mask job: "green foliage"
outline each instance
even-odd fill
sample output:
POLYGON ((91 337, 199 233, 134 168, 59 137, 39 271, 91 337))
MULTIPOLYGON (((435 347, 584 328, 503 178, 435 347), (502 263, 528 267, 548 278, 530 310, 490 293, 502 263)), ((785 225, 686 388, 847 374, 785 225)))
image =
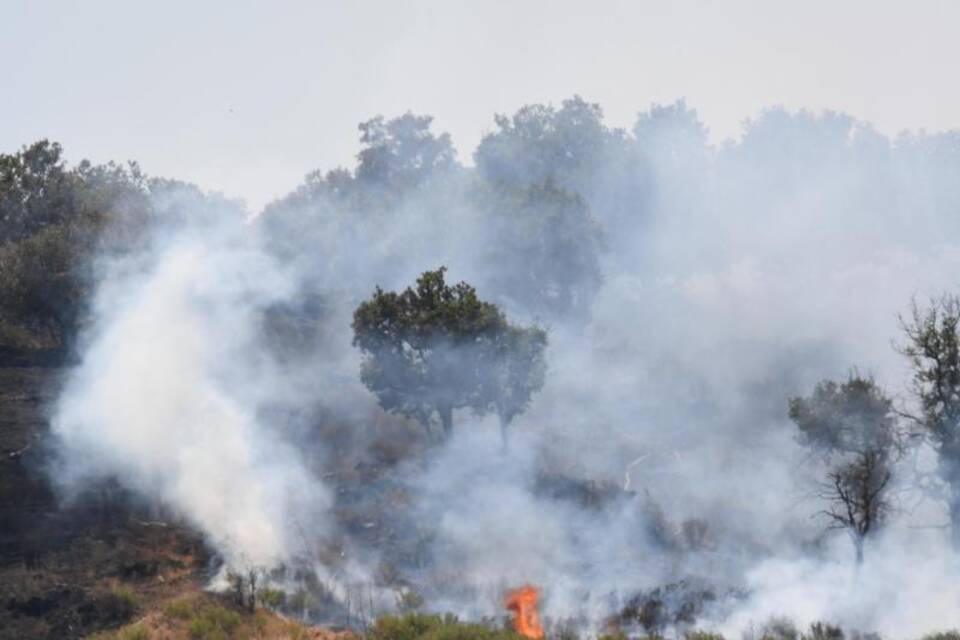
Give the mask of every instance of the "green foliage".
POLYGON ((14 154, 0 154, 0 309, 6 322, 35 328, 47 334, 47 340, 57 346, 69 347, 77 331, 88 294, 93 257, 99 251, 121 251, 136 245, 152 212, 148 196, 150 185, 136 165, 93 165, 86 161, 69 170, 62 161, 60 145, 42 140, 14 154))
POLYGON ((690 630, 684 633, 684 640, 725 640, 723 634, 696 629, 694 630, 690 630))
POLYGON ((453 409, 468 407, 481 414, 494 408, 506 422, 526 407, 530 398, 543 384, 543 351, 546 345, 546 333, 537 327, 523 328, 511 326, 496 305, 479 299, 474 288, 463 282, 450 287, 444 280, 444 267, 421 275, 415 286, 400 293, 384 291, 378 287, 371 298, 356 309, 353 322, 354 344, 366 353, 361 374, 364 384, 375 393, 384 409, 416 419, 428 428, 433 413, 438 414, 446 434, 452 429, 453 409))
POLYGON ((367 640, 518 640, 522 637, 510 630, 496 629, 480 624, 459 622, 454 616, 445 616, 417 613, 410 613, 400 616, 381 616, 367 635, 367 640))
POLYGON ((811 624, 808 631, 801 636, 802 640, 844 640, 844 634, 841 627, 818 621, 811 624))
POLYGON ((913 422, 922 430, 938 453, 940 475, 950 488, 951 494, 949 507, 954 547, 960 549, 960 295, 946 295, 931 301, 926 308, 921 308, 914 302, 911 307, 909 316, 900 320, 906 340, 899 350, 907 358, 913 372, 912 393, 920 409, 920 415, 912 416, 913 422))
POLYGON ((956 630, 949 630, 928 634, 923 636, 922 640, 960 640, 960 631, 956 630))
POLYGON ((87 640, 149 640, 151 635, 148 629, 139 623, 129 625, 117 630, 111 631, 103 631, 87 636, 87 640))
POLYGON ((408 589, 397 592, 397 606, 398 610, 405 613, 418 611, 425 603, 424 598, 418 592, 408 589))
POLYGON ((195 613, 188 626, 190 637, 196 640, 220 640, 230 637, 230 632, 241 623, 240 613, 215 605, 210 605, 202 608, 195 613))
POLYGON ((258 595, 258 599, 261 604, 267 607, 272 608, 282 607, 286 601, 286 593, 282 590, 265 587, 259 590, 258 595))
POLYGON ((181 620, 188 620, 194 615, 196 608, 193 602, 185 597, 165 604, 163 610, 165 615, 170 618, 181 620))
POLYGON ((588 318, 592 302, 603 280, 599 261, 603 244, 600 227, 592 217, 584 200, 579 195, 548 183, 520 187, 492 184, 482 184, 472 191, 472 198, 484 216, 485 222, 494 240, 485 246, 481 257, 489 270, 489 287, 503 297, 535 314, 552 319, 571 319, 584 321, 588 318))
POLYGON ((456 154, 448 134, 434 135, 430 129, 433 118, 429 116, 418 116, 409 112, 386 122, 382 115, 360 124, 362 150, 358 155, 357 180, 395 189, 403 189, 419 186, 435 172, 447 170, 454 166, 456 154))
POLYGON ((42 140, 24 148, 17 154, 0 154, 0 244, 18 241, 50 227, 69 221, 76 211, 76 196, 75 181, 66 168, 62 159, 62 147, 58 144, 42 140))
POLYGON ((552 181, 569 189, 584 193, 597 173, 605 164, 605 152, 620 139, 620 134, 606 128, 602 121, 603 115, 599 105, 586 102, 579 95, 564 101, 558 110, 550 105, 535 104, 522 107, 511 117, 500 115, 495 116, 496 130, 484 137, 473 156, 479 172, 488 181, 522 188, 552 181))
POLYGON ((90 252, 89 239, 78 230, 63 226, 51 226, 22 241, 0 247, 0 306, 8 319, 43 326, 59 344, 69 345, 76 331, 79 317, 87 293, 87 287, 79 265, 90 252))
POLYGON ((516 416, 527 410, 533 395, 543 387, 546 373, 546 363, 544 355, 547 344, 547 333, 538 327, 521 327, 508 325, 490 338, 490 344, 483 352, 481 362, 480 387, 473 404, 474 410, 482 413, 486 409, 492 409, 498 416, 504 429, 516 416))
MULTIPOLYGON (((0 154, 0 322, 41 334, 38 342, 69 349, 81 324, 91 288, 94 257, 102 255, 113 256, 125 255, 145 247, 150 223, 159 217, 171 220, 184 218, 187 210, 193 218, 212 210, 220 215, 236 205, 221 198, 208 196, 195 187, 172 180, 148 179, 135 163, 95 165, 86 160, 69 169, 64 162, 60 145, 42 140, 11 154, 0 154)), ((15 335, 7 327, 0 334, 15 335)))
POLYGON ((149 640, 150 634, 147 628, 139 624, 135 624, 120 631, 117 635, 118 640, 149 640))
POLYGON ((819 383, 810 398, 796 397, 789 400, 789 416, 799 429, 801 442, 807 446, 827 454, 838 452, 855 453, 868 449, 888 450, 893 444, 896 431, 896 423, 891 400, 872 379, 852 374, 841 384, 827 380, 819 383))
POLYGON ((136 612, 139 605, 139 600, 133 590, 125 586, 120 586, 100 595, 95 598, 97 619, 111 623, 122 623, 131 619, 136 612))
POLYGON ((759 635, 760 640, 799 640, 800 634, 793 621, 785 617, 776 617, 769 620, 762 628, 759 635))

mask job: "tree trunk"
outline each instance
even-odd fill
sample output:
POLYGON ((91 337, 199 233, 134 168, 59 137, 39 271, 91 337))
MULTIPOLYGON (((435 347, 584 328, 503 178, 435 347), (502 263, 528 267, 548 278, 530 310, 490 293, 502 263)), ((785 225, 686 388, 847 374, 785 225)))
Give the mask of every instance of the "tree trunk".
POLYGON ((954 552, 960 553, 960 487, 951 488, 954 495, 950 497, 949 512, 951 527, 950 526, 951 541, 954 552))
POLYGON ((498 413, 499 424, 503 450, 506 451, 509 446, 509 442, 508 433, 509 423, 502 414, 498 413))
POLYGON ((453 425, 452 412, 452 407, 448 405, 445 405, 438 408, 438 412, 440 417, 443 428, 443 434, 445 439, 449 438, 452 432, 453 425))
POLYGON ((863 537, 856 536, 854 539, 855 550, 856 556, 856 564, 858 568, 863 564, 864 558, 864 541, 863 537))

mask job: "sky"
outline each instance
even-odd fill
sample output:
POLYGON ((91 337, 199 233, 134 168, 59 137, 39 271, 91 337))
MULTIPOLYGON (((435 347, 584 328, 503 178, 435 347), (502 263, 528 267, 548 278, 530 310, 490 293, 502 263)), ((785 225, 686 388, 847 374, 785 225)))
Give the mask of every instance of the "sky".
POLYGON ((411 0, 306 1, 172 0, 157 4, 124 0, 0 0, 0 55, 5 62, 0 81, 0 152, 7 153, 42 137, 61 142, 70 161, 138 160, 147 173, 190 180, 205 188, 246 199, 253 210, 293 189, 308 171, 351 164, 358 149, 358 123, 378 114, 393 116, 410 110, 435 116, 438 129, 449 131, 465 163, 497 113, 510 113, 531 102, 559 102, 575 93, 601 104, 611 125, 630 127, 639 111, 684 97, 708 126, 714 143, 737 135, 744 120, 770 105, 846 111, 891 135, 905 129, 960 129, 960 85, 955 80, 960 51, 960 2, 869 0, 783 2, 770 0, 572 1, 562 0, 411 0))

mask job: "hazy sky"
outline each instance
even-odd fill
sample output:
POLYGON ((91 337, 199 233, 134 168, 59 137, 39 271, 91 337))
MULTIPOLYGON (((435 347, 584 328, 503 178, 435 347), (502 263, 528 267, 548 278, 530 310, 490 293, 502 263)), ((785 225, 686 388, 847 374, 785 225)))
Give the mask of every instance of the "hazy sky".
POLYGON ((203 0, 165 2, 0 0, 0 151, 8 152, 43 136, 63 142, 71 162, 86 157, 96 161, 137 159, 148 173, 181 178, 246 199, 254 208, 292 189, 308 170, 351 163, 357 148, 357 122, 377 114, 395 115, 408 110, 435 115, 439 128, 450 131, 465 161, 497 111, 511 113, 525 102, 558 101, 575 93, 602 104, 611 124, 630 126, 637 111, 684 96, 700 113, 716 141, 738 134, 741 121, 768 105, 840 109, 873 123, 882 131, 960 128, 960 85, 956 79, 960 48, 960 2, 875 0, 779 2, 771 0, 570 1, 363 1, 343 2, 203 0))

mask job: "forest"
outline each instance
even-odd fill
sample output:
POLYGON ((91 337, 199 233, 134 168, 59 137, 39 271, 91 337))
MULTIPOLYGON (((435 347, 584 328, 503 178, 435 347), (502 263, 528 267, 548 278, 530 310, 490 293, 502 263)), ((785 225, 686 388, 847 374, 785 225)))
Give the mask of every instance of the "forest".
POLYGON ((67 162, 70 150, 46 139, 0 155, 0 359, 44 363, 65 372, 27 461, 66 504, 119 487, 124 507, 142 521, 178 522, 199 535, 212 558, 205 580, 212 588, 310 623, 359 629, 375 640, 496 636, 505 591, 535 584, 547 637, 807 638, 956 637, 946 602, 960 597, 960 239, 960 132, 906 132, 891 138, 847 114, 771 107, 744 122, 739 138, 712 144, 707 126, 684 100, 641 110, 630 130, 607 126, 601 107, 575 95, 558 105, 532 104, 494 120, 468 158, 428 115, 378 116, 358 124, 359 154, 344 167, 317 169, 261 210, 179 179, 147 175, 136 162, 67 162))

